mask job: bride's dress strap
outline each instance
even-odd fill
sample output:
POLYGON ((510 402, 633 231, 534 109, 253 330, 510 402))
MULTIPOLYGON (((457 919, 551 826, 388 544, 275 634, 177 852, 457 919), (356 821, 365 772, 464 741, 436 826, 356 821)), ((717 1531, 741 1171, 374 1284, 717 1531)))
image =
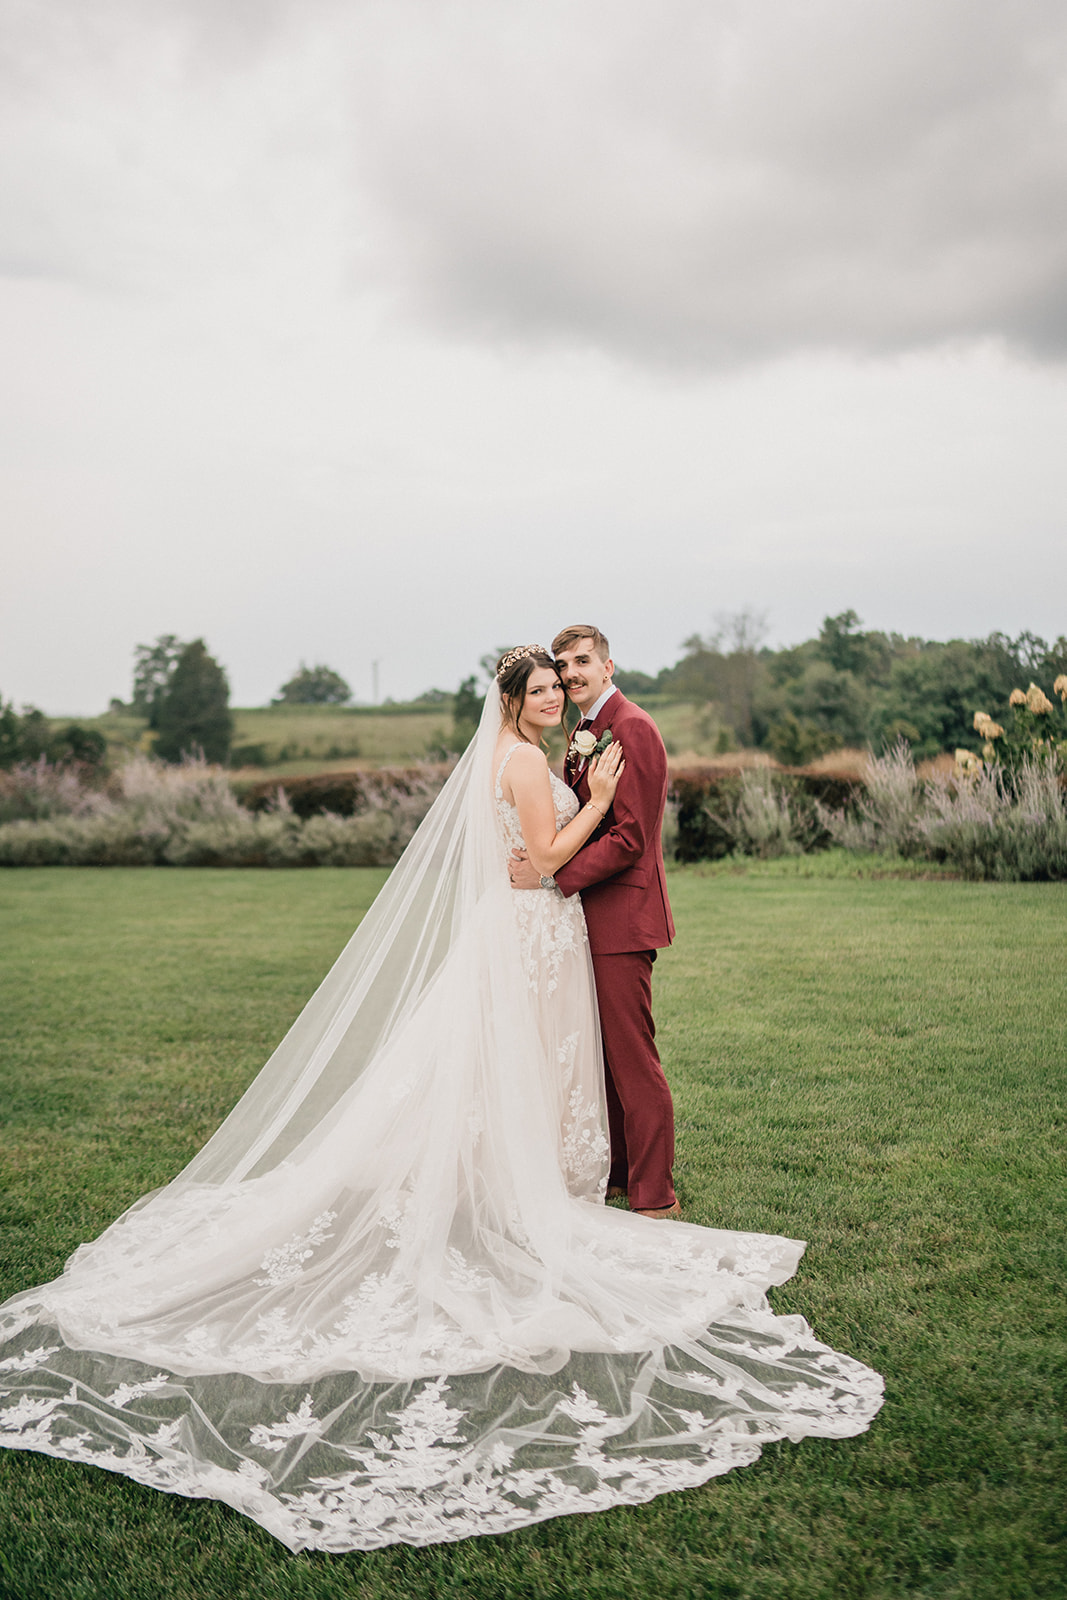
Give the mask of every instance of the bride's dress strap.
POLYGON ((514 751, 519 748, 522 741, 516 741, 506 751, 499 765, 496 776, 495 792, 497 800, 504 800, 501 781, 505 769, 514 751))

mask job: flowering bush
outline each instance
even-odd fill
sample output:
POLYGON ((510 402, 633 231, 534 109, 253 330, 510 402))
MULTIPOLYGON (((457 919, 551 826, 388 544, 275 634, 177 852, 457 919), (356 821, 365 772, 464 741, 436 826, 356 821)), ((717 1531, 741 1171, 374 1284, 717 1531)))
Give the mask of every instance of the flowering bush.
MULTIPOLYGON (((1031 682, 1027 690, 1014 688, 1008 698, 1013 720, 1010 733, 984 711, 974 713, 974 727, 984 740, 982 755, 984 760, 1013 773, 1027 763, 1047 764, 1054 768, 1067 766, 1067 674, 1059 674, 1053 685, 1053 693, 1059 697, 1060 705, 1056 705, 1035 682, 1031 682)), ((963 753, 957 751, 957 761, 963 753)))

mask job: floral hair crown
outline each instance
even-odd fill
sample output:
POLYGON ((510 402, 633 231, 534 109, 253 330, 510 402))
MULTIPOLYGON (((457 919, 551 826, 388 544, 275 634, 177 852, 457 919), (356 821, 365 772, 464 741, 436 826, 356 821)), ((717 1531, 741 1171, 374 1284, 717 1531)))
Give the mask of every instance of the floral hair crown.
POLYGON ((529 657, 540 654, 548 656, 549 652, 542 646, 535 643, 514 648, 507 652, 501 659, 496 672, 498 682, 510 668, 520 660, 529 657))

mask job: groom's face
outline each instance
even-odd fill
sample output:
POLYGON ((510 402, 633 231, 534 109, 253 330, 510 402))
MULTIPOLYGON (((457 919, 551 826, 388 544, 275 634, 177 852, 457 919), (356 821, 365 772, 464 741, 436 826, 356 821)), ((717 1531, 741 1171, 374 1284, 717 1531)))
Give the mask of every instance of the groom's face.
POLYGON ((568 697, 583 713, 592 707, 611 683, 614 669, 612 660, 602 661, 595 651, 591 637, 578 640, 568 648, 559 652, 555 659, 568 697))

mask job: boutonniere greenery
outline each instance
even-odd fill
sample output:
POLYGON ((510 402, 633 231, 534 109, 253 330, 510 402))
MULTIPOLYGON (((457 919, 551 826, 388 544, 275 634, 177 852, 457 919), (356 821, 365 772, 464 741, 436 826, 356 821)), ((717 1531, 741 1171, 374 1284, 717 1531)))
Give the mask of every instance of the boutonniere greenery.
POLYGON ((580 730, 574 734, 567 752, 568 760, 590 760, 602 754, 613 741, 613 735, 609 726, 598 738, 591 729, 580 730))

